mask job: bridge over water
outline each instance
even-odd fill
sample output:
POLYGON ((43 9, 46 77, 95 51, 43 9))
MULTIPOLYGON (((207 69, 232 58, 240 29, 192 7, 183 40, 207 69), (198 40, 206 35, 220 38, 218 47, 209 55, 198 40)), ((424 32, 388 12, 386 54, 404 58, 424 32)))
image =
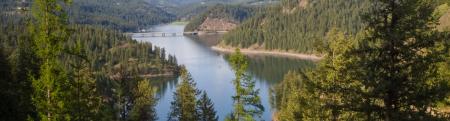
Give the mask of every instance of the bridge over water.
POLYGON ((126 33, 127 36, 138 37, 174 37, 186 35, 196 35, 199 33, 195 32, 144 32, 142 33, 126 33))

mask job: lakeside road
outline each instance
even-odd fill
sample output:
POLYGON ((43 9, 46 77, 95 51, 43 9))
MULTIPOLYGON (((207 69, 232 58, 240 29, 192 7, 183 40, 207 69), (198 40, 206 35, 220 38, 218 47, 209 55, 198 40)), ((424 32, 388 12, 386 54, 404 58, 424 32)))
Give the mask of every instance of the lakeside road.
MULTIPOLYGON (((279 56, 290 57, 291 57, 295 58, 308 60, 317 61, 322 59, 322 57, 314 55, 297 53, 285 52, 270 51, 262 50, 243 49, 241 49, 239 50, 244 54, 251 55, 271 55, 279 56)), ((212 46, 211 49, 215 51, 227 53, 231 53, 235 52, 235 48, 224 48, 216 46, 212 46)))

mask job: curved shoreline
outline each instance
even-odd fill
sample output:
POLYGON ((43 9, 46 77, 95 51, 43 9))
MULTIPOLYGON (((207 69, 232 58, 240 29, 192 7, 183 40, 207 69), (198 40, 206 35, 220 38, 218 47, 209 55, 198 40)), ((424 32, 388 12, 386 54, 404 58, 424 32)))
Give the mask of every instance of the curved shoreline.
MULTIPOLYGON (((295 58, 308 60, 317 61, 322 59, 322 57, 314 55, 297 53, 285 52, 270 51, 264 50, 243 49, 242 49, 239 50, 244 54, 250 55, 254 54, 259 55, 273 55, 278 56, 291 57, 295 58)), ((233 53, 235 48, 225 48, 216 46, 212 46, 211 49, 215 51, 227 53, 233 53)))

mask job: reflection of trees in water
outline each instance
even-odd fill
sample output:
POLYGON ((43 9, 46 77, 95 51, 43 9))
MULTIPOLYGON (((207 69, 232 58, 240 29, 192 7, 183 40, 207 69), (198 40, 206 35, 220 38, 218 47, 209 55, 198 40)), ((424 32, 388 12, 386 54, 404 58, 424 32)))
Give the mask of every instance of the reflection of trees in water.
POLYGON ((214 46, 214 45, 218 44, 223 35, 224 34, 206 34, 204 35, 189 35, 185 36, 187 37, 202 45, 210 46, 214 46))
POLYGON ((178 82, 178 77, 165 77, 163 78, 159 77, 157 78, 151 78, 150 84, 155 87, 157 88, 157 96, 159 97, 163 96, 165 92, 169 89, 175 88, 178 82))
POLYGON ((248 72, 255 77, 261 80, 265 80, 267 82, 265 83, 273 84, 283 79, 284 75, 290 70, 294 70, 311 68, 315 66, 314 62, 307 60, 303 60, 291 58, 282 57, 262 56, 250 56, 249 59, 249 65, 248 72))

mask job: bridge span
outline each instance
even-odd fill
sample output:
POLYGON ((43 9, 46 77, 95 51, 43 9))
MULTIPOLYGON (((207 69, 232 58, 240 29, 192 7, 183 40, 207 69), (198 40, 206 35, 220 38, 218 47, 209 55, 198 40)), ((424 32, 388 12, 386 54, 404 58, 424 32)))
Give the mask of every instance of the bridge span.
POLYGON ((144 33, 126 33, 127 36, 136 37, 174 37, 186 35, 196 35, 199 33, 195 32, 146 32, 144 33))

